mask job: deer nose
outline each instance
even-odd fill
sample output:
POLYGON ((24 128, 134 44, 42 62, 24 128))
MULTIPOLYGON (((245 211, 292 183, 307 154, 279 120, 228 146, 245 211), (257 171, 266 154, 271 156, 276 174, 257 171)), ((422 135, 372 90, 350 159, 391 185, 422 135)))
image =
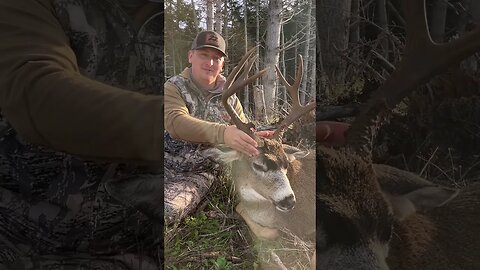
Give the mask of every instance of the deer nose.
POLYGON ((276 205, 279 210, 284 211, 288 211, 292 209, 293 209, 294 206, 296 201, 295 198, 296 197, 292 194, 286 197, 282 200, 276 205))

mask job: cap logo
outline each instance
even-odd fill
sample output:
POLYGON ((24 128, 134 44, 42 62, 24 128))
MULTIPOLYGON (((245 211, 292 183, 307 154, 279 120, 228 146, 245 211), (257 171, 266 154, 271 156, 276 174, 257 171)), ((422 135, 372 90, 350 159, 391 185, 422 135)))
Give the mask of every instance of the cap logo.
POLYGON ((217 46, 219 46, 218 41, 218 37, 216 35, 212 34, 208 34, 206 38, 206 43, 209 44, 207 43, 212 43, 217 46))

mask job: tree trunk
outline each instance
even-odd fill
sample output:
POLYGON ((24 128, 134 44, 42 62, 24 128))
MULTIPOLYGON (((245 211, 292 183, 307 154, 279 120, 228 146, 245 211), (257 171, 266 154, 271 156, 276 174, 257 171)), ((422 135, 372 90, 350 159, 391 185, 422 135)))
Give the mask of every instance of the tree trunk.
POLYGON ((351 26, 349 34, 349 42, 357 44, 360 42, 360 26, 359 28, 360 22, 360 11, 359 0, 351 0, 351 19, 352 17, 353 21, 351 24, 351 26))
MULTIPOLYGON (((257 46, 256 48, 256 55, 258 56, 255 62, 256 73, 260 71, 260 53, 259 46, 258 46, 261 42, 260 41, 260 17, 259 13, 260 7, 260 0, 256 0, 255 4, 256 16, 255 45, 257 46)), ((260 80, 261 82, 261 77, 256 80, 256 84, 259 84, 260 80)))
MULTIPOLYGON (((248 32, 247 28, 248 20, 248 14, 247 4, 248 4, 247 0, 244 0, 244 44, 245 49, 244 47, 245 54, 248 50, 248 32)), ((244 102, 245 110, 249 110, 248 109, 250 105, 249 95, 248 86, 245 86, 245 91, 243 91, 244 95, 244 102)))
MULTIPOLYGON (((286 88, 279 85, 278 88, 279 93, 278 94, 279 98, 283 103, 287 103, 287 93, 286 88)), ((283 50, 281 55, 282 57, 280 63, 281 61, 281 70, 284 75, 286 72, 285 52, 285 50, 283 50)), ((284 49, 285 47, 285 37, 284 28, 282 25, 281 30, 281 44, 284 49)))
MULTIPOLYGON (((264 123, 266 118, 265 111, 265 98, 263 89, 263 85, 260 85, 261 79, 262 78, 258 78, 255 83, 254 91, 254 95, 255 119, 258 121, 262 120, 264 123)), ((255 1, 256 20, 255 45, 260 45, 260 17, 259 13, 260 7, 260 0, 255 1)), ((255 71, 256 73, 260 71, 260 56, 259 46, 256 47, 256 55, 259 55, 255 61, 255 71)))
POLYGON ((221 0, 217 0, 215 4, 216 4, 215 13, 215 30, 216 32, 221 34, 222 32, 222 21, 223 23, 222 17, 223 13, 222 12, 222 5, 223 1, 221 0))
POLYGON ((253 96, 254 94, 255 106, 255 111, 256 115, 255 116, 255 120, 263 124, 266 124, 267 122, 265 111, 265 98, 263 85, 255 85, 253 88, 254 91, 253 96))
POLYGON ((269 0, 267 25, 266 42, 265 67, 269 68, 264 78, 264 84, 266 112, 269 121, 273 120, 274 109, 276 97, 276 81, 275 66, 278 62, 279 58, 279 51, 280 31, 281 19, 280 14, 282 10, 282 0, 269 0))
MULTIPOLYGON (((176 61, 177 63, 176 54, 175 39, 174 35, 175 32, 178 28, 178 21, 176 17, 177 16, 173 17, 173 21, 172 25, 174 28, 175 29, 171 29, 171 37, 170 37, 172 41, 172 52, 171 56, 173 67, 173 73, 171 73, 177 75, 176 61)), ((173 4, 174 6, 173 0, 171 3, 170 1, 170 7, 172 11, 174 9, 173 4)))
POLYGON ((213 31, 214 10, 214 0, 207 0, 207 12, 206 17, 207 15, 206 22, 207 30, 212 31, 213 31))
POLYGON ((429 23, 429 30, 433 41, 440 43, 444 42, 445 30, 446 20, 447 8, 447 4, 446 0, 430 0, 429 10, 431 11, 426 14, 430 14, 429 23))
POLYGON ((305 104, 307 93, 307 86, 309 83, 309 73, 310 69, 309 64, 310 43, 311 35, 310 36, 312 26, 311 19, 312 6, 312 2, 309 3, 309 4, 306 12, 307 16, 305 42, 304 53, 303 58, 304 72, 302 82, 300 89, 300 101, 304 104, 305 104))
POLYGON ((349 30, 351 6, 351 0, 319 0, 317 3, 316 13, 318 34, 317 38, 320 40, 320 45, 321 51, 320 56, 327 84, 329 88, 339 84, 344 84, 345 80, 346 62, 339 54, 347 49, 349 40, 349 30))
POLYGON ((309 96, 309 100, 307 101, 314 100, 315 100, 315 98, 317 90, 316 65, 316 48, 315 44, 316 38, 316 24, 315 17, 314 17, 316 13, 316 2, 312 0, 312 9, 310 13, 313 23, 311 23, 311 25, 309 33, 311 40, 311 47, 310 45, 312 52, 309 56, 310 59, 310 63, 312 63, 312 68, 310 68, 309 85, 310 85, 308 90, 309 96))
POLYGON ((326 73, 326 71, 323 65, 322 52, 320 37, 320 33, 319 29, 320 27, 317 19, 316 26, 316 62, 318 62, 318 66, 316 70, 317 76, 317 81, 316 86, 317 84, 318 89, 316 93, 316 98, 317 102, 321 102, 319 101, 326 96, 330 96, 329 89, 327 86, 328 81, 326 73))
MULTIPOLYGON (((225 40, 226 46, 226 48, 229 48, 229 37, 228 18, 228 11, 227 2, 225 2, 225 6, 223 10, 224 15, 223 18, 224 21, 223 25, 224 25, 222 34, 225 40)), ((228 65, 224 65, 224 69, 223 73, 225 74, 229 74, 229 72, 228 65)))
POLYGON ((381 43, 381 50, 379 53, 386 59, 388 59, 389 51, 389 45, 387 37, 386 39, 386 34, 389 30, 388 28, 388 24, 387 9, 386 0, 377 0, 377 11, 378 24, 383 31, 381 29, 379 32, 379 37, 381 40, 380 45, 381 43))
MULTIPOLYGON (((308 90, 309 96, 309 100, 307 101, 311 101, 315 100, 316 95, 317 91, 317 74, 316 70, 317 70, 316 62, 316 51, 314 46, 314 50, 313 50, 315 53, 311 54, 310 55, 310 60, 312 64, 312 68, 310 68, 310 74, 309 81, 310 85, 308 90)), ((314 32, 315 31, 310 32, 313 34, 314 32)))
POLYGON ((194 26, 197 31, 198 31, 199 27, 197 16, 195 5, 195 1, 193 0, 191 0, 192 11, 193 17, 194 26))

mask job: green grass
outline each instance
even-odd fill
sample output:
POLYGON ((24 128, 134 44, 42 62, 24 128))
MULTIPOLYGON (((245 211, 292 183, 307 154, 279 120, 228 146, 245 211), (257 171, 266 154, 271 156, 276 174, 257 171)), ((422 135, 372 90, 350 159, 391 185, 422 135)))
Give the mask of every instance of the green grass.
POLYGON ((251 270, 260 269, 260 265, 272 267, 267 269, 280 269, 274 258, 278 256, 287 269, 298 270, 310 269, 308 264, 310 257, 313 252, 314 244, 304 242, 298 238, 285 232, 279 241, 270 241, 254 240, 244 222, 239 215, 235 213, 234 208, 236 201, 234 197, 233 190, 222 182, 217 182, 211 190, 203 203, 195 213, 181 222, 165 227, 165 269, 170 270, 210 269, 221 270, 239 269, 251 270))
POLYGON ((233 192, 229 186, 222 182, 216 182, 206 198, 195 213, 181 222, 169 226, 165 228, 165 269, 175 270, 204 269, 216 269, 220 270, 241 269, 246 269, 250 270, 256 268, 256 255, 252 248, 251 237, 246 226, 239 216, 235 214, 234 210, 235 202, 233 192))

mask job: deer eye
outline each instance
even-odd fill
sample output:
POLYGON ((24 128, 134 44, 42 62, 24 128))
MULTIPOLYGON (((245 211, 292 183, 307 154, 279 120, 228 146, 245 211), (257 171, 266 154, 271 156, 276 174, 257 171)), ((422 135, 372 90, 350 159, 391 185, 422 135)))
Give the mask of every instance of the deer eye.
POLYGON ((266 161, 266 165, 268 169, 273 170, 277 170, 278 168, 278 166, 276 162, 272 160, 268 159, 266 161))
POLYGON ((252 164, 253 168, 259 171, 267 172, 268 168, 264 163, 260 163, 254 162, 252 164))

